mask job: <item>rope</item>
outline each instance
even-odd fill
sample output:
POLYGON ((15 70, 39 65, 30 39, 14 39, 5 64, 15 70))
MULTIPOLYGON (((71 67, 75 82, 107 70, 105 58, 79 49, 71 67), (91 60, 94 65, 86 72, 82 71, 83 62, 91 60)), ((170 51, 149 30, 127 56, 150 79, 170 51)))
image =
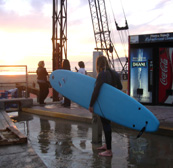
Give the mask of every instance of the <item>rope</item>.
POLYGON ((127 20, 126 17, 123 5, 122 0, 120 0, 122 8, 122 9, 124 16, 125 20, 127 20))

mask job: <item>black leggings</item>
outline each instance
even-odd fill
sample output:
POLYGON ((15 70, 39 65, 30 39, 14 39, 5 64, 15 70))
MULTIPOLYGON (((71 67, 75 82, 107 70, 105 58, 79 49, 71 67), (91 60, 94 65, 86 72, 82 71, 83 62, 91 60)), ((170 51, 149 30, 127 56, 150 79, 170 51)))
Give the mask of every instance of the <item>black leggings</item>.
POLYGON ((71 100, 65 97, 64 98, 64 105, 70 106, 71 104, 71 100))
POLYGON ((44 101, 46 98, 49 92, 49 88, 47 83, 39 83, 40 92, 39 95, 40 93, 39 98, 39 103, 42 104, 44 103, 44 101))
POLYGON ((111 125, 111 121, 106 119, 102 117, 101 118, 100 116, 103 127, 105 138, 107 149, 107 150, 111 150, 112 146, 112 132, 111 125))

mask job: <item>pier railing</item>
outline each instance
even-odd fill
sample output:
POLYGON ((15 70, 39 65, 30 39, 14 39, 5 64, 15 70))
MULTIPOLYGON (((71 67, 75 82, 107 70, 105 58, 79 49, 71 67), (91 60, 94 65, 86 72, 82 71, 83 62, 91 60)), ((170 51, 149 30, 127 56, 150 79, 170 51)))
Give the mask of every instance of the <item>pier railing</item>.
POLYGON ((28 95, 28 89, 27 91, 28 85, 28 80, 27 65, 0 65, 0 75, 1 81, 0 79, 0 84, 1 98, 4 93, 3 91, 7 90, 9 87, 9 89, 13 89, 16 88, 16 83, 20 84, 24 84, 26 86, 26 90, 23 92, 25 93, 24 96, 27 97, 28 95), (19 81, 22 79, 17 79, 18 74, 19 75, 24 75, 24 79, 23 81, 19 81), (22 68, 25 70, 23 71, 22 72, 18 70, 16 71, 17 67, 18 69, 22 68), (3 69, 7 69, 5 71, 1 70, 3 69), (10 68, 11 70, 11 71, 9 70, 10 68))

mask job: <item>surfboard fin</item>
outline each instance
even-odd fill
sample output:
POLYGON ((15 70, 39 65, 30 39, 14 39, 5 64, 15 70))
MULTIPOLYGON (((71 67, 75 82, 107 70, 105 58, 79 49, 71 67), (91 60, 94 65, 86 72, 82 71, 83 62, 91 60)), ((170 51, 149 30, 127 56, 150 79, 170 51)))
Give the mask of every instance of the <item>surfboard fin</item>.
POLYGON ((141 137, 145 130, 148 123, 146 120, 146 125, 143 127, 139 133, 136 138, 137 138, 141 137))

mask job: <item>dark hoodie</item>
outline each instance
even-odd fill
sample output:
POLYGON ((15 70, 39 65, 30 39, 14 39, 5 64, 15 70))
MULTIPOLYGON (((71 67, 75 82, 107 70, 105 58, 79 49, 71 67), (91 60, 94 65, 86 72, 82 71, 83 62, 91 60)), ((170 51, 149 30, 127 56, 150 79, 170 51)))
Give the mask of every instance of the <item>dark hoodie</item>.
POLYGON ((90 103, 90 107, 92 107, 97 99, 97 98, 99 94, 100 89, 103 83, 106 83, 111 85, 121 90, 122 88, 122 86, 119 75, 116 71, 108 69, 99 73, 97 78, 96 81, 95 86, 91 99, 90 103))

